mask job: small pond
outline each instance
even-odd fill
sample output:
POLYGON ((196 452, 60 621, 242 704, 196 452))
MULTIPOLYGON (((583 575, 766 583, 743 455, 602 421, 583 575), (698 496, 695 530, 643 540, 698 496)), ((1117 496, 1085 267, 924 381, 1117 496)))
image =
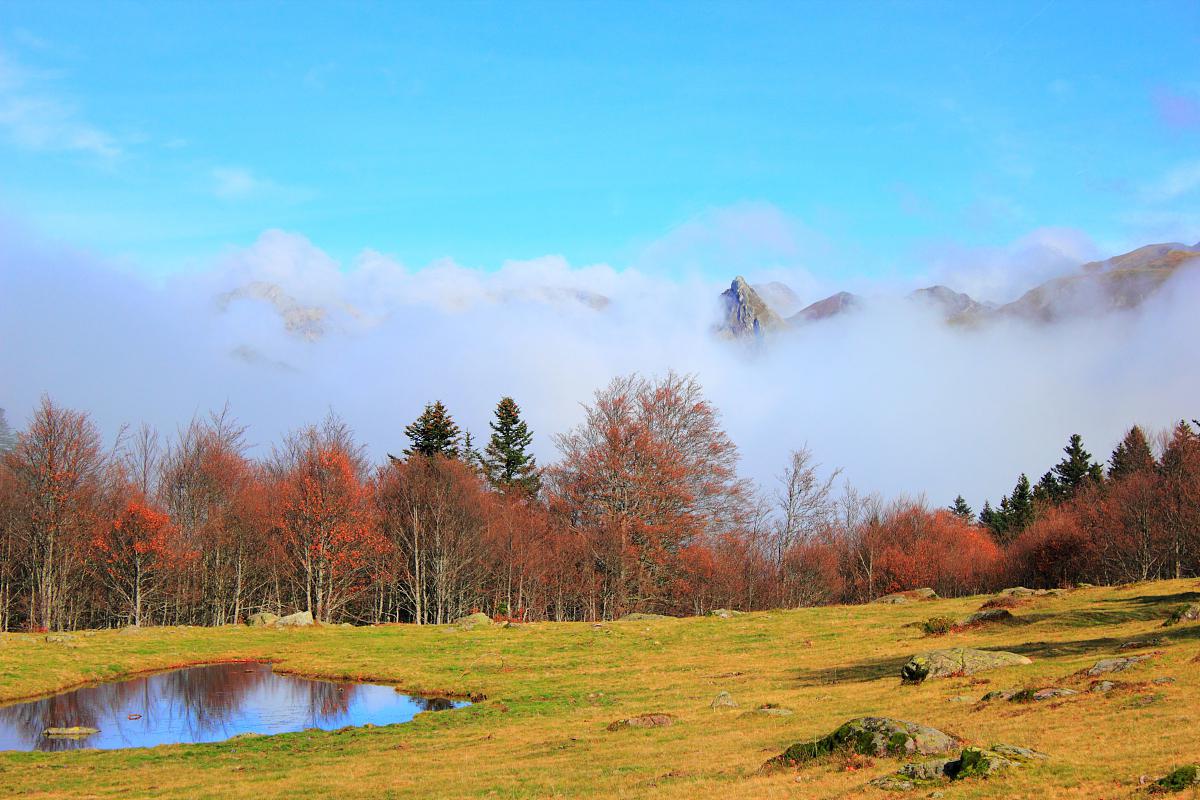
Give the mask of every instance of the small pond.
POLYGON ((405 722, 422 712, 447 710, 469 704, 463 701, 403 695, 392 686, 315 680, 275 673, 267 663, 221 663, 159 673, 124 681, 89 686, 40 699, 0 706, 0 750, 28 750, 115 749, 177 743, 216 742, 244 733, 271 734, 300 731, 309 728, 334 729, 346 726, 383 725, 405 722), (43 735, 48 728, 95 727, 99 732, 81 737, 55 737, 43 735))

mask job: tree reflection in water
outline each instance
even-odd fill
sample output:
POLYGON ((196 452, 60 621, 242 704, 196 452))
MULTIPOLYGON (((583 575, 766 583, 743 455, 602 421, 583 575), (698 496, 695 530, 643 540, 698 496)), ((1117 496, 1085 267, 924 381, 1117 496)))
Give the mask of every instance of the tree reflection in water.
POLYGON ((108 749, 178 743, 219 741, 244 732, 271 734, 314 728, 330 729, 349 725, 390 724, 408 721, 419 712, 448 710, 466 704, 441 698, 410 697, 396 692, 393 687, 312 680, 274 673, 268 664, 226 663, 178 670, 115 683, 102 684, 23 703, 0 707, 0 749, 35 750, 108 749), (97 727, 101 733, 78 739, 44 737, 47 727, 97 727))

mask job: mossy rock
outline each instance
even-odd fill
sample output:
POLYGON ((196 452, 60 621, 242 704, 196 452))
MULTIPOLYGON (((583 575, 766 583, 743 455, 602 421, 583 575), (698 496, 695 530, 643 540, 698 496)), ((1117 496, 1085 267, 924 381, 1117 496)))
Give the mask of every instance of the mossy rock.
POLYGON ((1002 608, 990 608, 973 613, 957 621, 959 626, 973 626, 977 625, 1010 623, 1014 621, 1015 617, 1009 610, 1002 608))
POLYGON ((464 630, 471 630, 492 627, 494 623, 491 618, 487 614, 480 612, 476 612, 454 620, 454 624, 464 630))
POLYGON ((259 627, 272 625, 279 621, 279 615, 266 611, 261 611, 250 615, 247 622, 249 626, 259 627))
POLYGON ((1195 786, 1200 786, 1200 765, 1191 764, 1176 768, 1153 784, 1152 790, 1158 793, 1173 792, 1179 792, 1195 786))
POLYGON ((1103 659, 1099 661, 1086 671, 1086 674, 1093 677, 1108 673, 1126 671, 1153 657, 1152 654, 1141 655, 1103 659))
POLYGON ((620 617, 620 621, 648 621, 676 619, 667 615, 653 613, 639 612, 631 612, 620 617))
POLYGON ((1029 658, 1011 652, 982 650, 967 648, 952 648, 915 655, 902 666, 900 676, 905 683, 918 683, 928 679, 972 675, 979 672, 1006 667, 1033 663, 1029 658))
POLYGON ((1183 622, 1188 622, 1200 620, 1200 603, 1175 609, 1163 624, 1163 627, 1170 627, 1183 622))
POLYGON ((985 778, 1008 769, 1034 761, 1049 758, 1044 754, 1028 748, 1002 744, 998 744, 989 749, 974 747, 965 747, 955 759, 941 759, 907 764, 896 773, 870 781, 871 785, 885 790, 906 791, 929 787, 945 780, 957 780, 981 777, 985 778))
POLYGON ((725 619, 729 619, 743 614, 743 612, 729 609, 715 609, 708 612, 707 616, 725 619))
POLYGON ((943 732, 926 725, 883 717, 863 717, 850 720, 828 735, 812 741, 793 744, 780 755, 768 762, 768 765, 789 765, 800 764, 838 752, 851 752, 872 757, 908 757, 914 755, 936 755, 948 752, 955 747, 955 740, 943 732))

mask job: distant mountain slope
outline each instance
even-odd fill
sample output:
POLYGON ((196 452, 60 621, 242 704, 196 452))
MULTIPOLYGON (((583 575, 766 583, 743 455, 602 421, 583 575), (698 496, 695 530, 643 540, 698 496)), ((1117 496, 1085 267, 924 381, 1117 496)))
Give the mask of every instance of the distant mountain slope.
MULTIPOLYGON (((1148 245, 1115 257, 1082 265, 1077 272, 1052 279, 1026 292, 1017 300, 1001 305, 982 302, 941 284, 919 289, 907 295, 910 300, 933 307, 948 321, 956 324, 977 325, 1000 319, 1018 319, 1039 323, 1053 323, 1064 319, 1099 315, 1138 307, 1182 269, 1200 266, 1200 244, 1163 243, 1148 245)), ((856 294, 840 292, 818 301, 789 316, 779 313, 777 304, 799 301, 786 285, 775 282, 763 285, 761 294, 739 276, 722 295, 725 316, 718 328, 724 336, 739 338, 795 329, 803 325, 820 322, 861 308, 866 302, 856 294), (764 297, 777 298, 774 304, 764 297)))

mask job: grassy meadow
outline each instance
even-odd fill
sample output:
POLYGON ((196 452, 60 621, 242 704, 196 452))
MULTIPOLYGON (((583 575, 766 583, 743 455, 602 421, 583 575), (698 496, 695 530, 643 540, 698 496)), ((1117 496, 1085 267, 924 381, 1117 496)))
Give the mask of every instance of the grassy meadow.
MULTIPOLYGON (((960 781, 935 788, 946 798, 1126 798, 1146 792, 1143 783, 1178 765, 1200 760, 1200 622, 1160 627, 1172 609, 1200 599, 1200 583, 1190 580, 1075 590, 1062 596, 1037 598, 1014 610, 1018 622, 933 638, 906 624, 935 616, 961 616, 978 609, 985 596, 894 605, 843 606, 757 613, 732 617, 602 623, 544 623, 466 631, 451 626, 317 627, 308 629, 172 628, 81 633, 64 645, 34 634, 0 635, 0 703, 149 670, 231 659, 270 659, 278 671, 392 683, 416 693, 467 694, 484 698, 469 708, 419 715, 411 724, 330 732, 313 731, 212 744, 66 753, 0 753, 0 796, 129 798, 464 797, 491 798, 776 798, 905 797, 866 786, 870 779, 896 771, 897 761, 830 759, 798 768, 763 773, 759 767, 791 743, 823 735, 854 716, 882 715, 929 724, 974 744, 1008 743, 1042 750, 1052 758, 993 778, 960 781), (913 653, 955 645, 1013 650, 1034 659, 1030 665, 906 686, 897 679, 900 666, 913 653), (1129 683, 1107 694, 1087 693, 1091 679, 1074 675, 1129 642, 1162 637, 1151 649, 1163 652, 1128 672, 1103 677, 1129 683), (974 702, 988 690, 1050 685, 1078 688, 1081 695, 1037 703, 974 702), (673 727, 607 731, 616 718, 661 711, 679 717, 673 727), (742 713, 769 702, 795 710, 789 718, 742 713), (730 692, 741 708, 714 711, 709 704, 720 691, 730 692)), ((927 797, 929 787, 907 795, 927 797)))

